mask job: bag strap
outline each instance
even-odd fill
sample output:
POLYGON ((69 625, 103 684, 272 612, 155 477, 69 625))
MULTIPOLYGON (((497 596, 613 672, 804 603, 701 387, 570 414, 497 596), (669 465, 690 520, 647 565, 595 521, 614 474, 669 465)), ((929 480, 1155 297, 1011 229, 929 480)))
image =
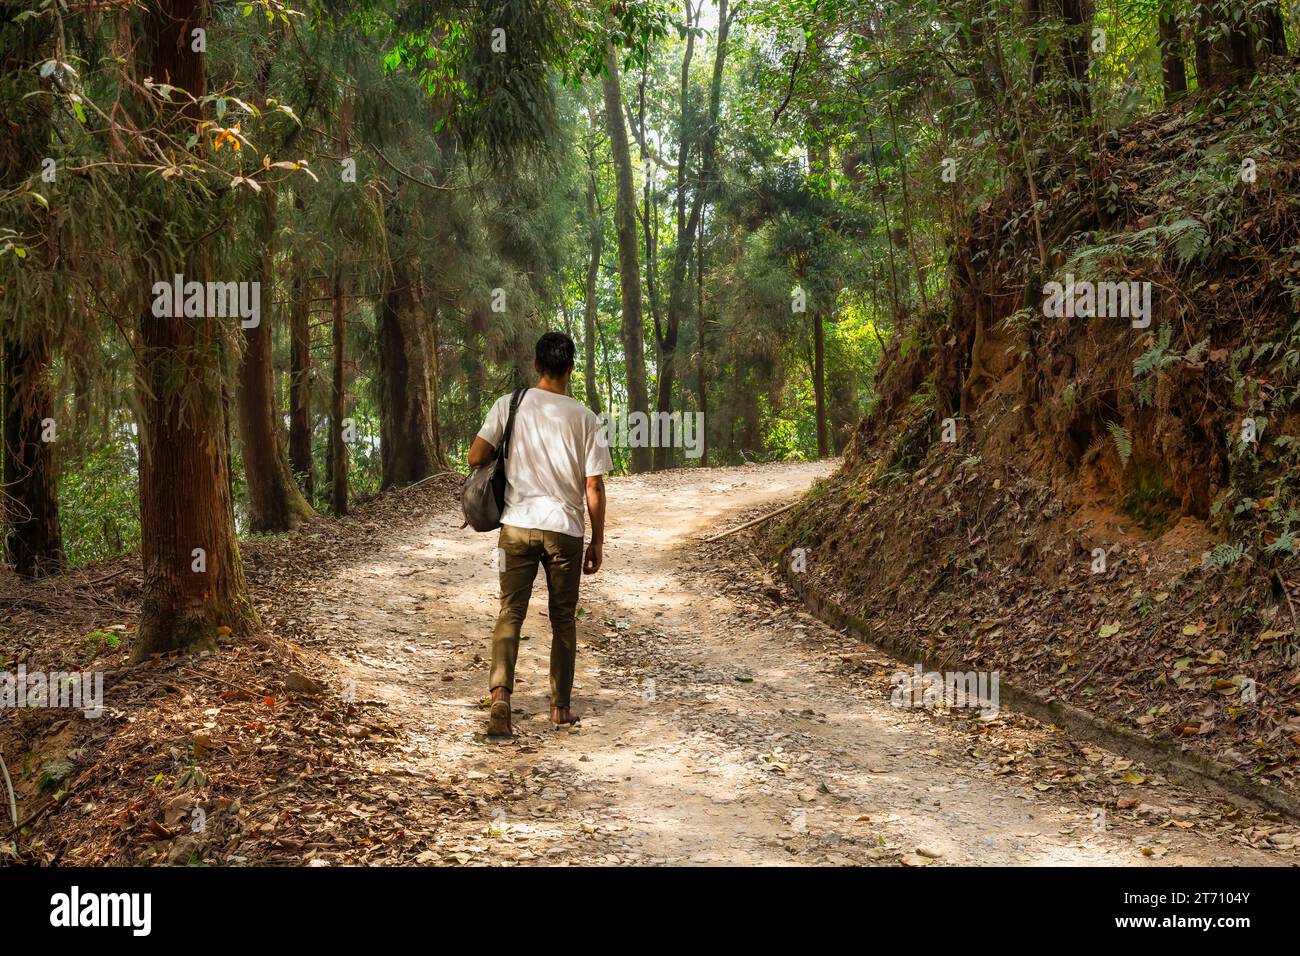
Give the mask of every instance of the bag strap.
POLYGON ((529 389, 525 387, 516 391, 513 396, 507 423, 504 433, 499 457, 508 459, 508 450, 513 430, 517 410, 524 394, 529 389))

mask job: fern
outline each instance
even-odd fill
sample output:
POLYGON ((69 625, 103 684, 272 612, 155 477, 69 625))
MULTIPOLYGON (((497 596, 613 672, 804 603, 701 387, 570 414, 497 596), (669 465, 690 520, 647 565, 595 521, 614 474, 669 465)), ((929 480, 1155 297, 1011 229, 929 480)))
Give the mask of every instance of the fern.
POLYGON ((1108 430, 1115 446, 1123 467, 1127 468, 1132 454, 1132 443, 1131 436, 1127 429, 1115 422, 1107 423, 1108 430))
POLYGON ((1172 327, 1167 324, 1161 327, 1156 344, 1151 349, 1135 360, 1133 368, 1133 378, 1138 379, 1150 374, 1159 372, 1178 361, 1182 356, 1168 351, 1172 333, 1172 327))
POLYGON ((1217 545, 1203 556, 1202 563, 1207 569, 1218 570, 1231 566, 1246 557, 1247 551, 1245 547, 1241 545, 1222 543, 1217 545))
POLYGON ((997 328, 1001 331, 1014 337, 1023 338, 1032 325, 1042 320, 1042 313, 1036 308, 1023 308, 1010 314, 999 322, 997 328))
POLYGON ((1265 553, 1272 554, 1284 553, 1289 554, 1295 554, 1297 550, 1296 546, 1297 540, 1296 535, 1289 529, 1284 531, 1271 543, 1264 548, 1265 553))
POLYGON ((1211 562, 1216 567, 1227 567, 1248 558, 1248 550, 1245 545, 1235 544, 1218 544, 1211 552, 1211 562))
POLYGON ((1062 390, 1060 398, 1061 402, 1067 413, 1073 414, 1077 403, 1077 383, 1071 380, 1062 390))
POLYGON ((1200 341, 1187 351, 1183 357, 1184 361, 1190 364, 1198 364, 1208 348, 1209 342, 1208 338, 1200 341))
POLYGON ((1185 218, 1176 221, 1168 227, 1168 235, 1176 258, 1181 266, 1185 267, 1194 261, 1203 259, 1209 247, 1209 235, 1203 223, 1196 219, 1185 218))
POLYGON ((1201 220, 1193 218, 1181 218, 1169 224, 1157 224, 1137 231, 1098 236, 1096 242, 1076 250, 1068 259, 1065 268, 1078 274, 1089 275, 1114 262, 1130 262, 1155 259, 1168 250, 1182 268, 1196 261, 1203 261, 1211 250, 1210 235, 1207 227, 1201 220))

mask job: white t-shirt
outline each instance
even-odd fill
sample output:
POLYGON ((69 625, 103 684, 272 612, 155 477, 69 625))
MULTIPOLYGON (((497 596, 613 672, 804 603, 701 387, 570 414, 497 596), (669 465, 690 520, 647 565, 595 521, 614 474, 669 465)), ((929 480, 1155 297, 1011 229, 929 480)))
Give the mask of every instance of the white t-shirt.
MULTIPOLYGON (((581 538, 585 527, 585 478, 604 474, 612 468, 612 459, 601 421, 589 408, 573 398, 533 387, 525 393, 518 407, 506 462, 507 480, 502 524, 529 529, 548 530, 581 538)), ((508 394, 495 401, 478 436, 499 450, 507 423, 512 395, 508 394)))

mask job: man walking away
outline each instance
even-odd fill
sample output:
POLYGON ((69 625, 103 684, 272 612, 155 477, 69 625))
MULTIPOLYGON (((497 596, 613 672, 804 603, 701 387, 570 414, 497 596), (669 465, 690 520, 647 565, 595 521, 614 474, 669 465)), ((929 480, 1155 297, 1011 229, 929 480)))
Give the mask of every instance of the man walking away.
MULTIPOLYGON (((566 394, 574 368, 575 345, 567 335, 549 331, 536 343, 535 364, 539 382, 520 399, 507 454, 507 481, 498 550, 501 603, 492 639, 491 706, 488 735, 512 736, 510 699, 521 631, 539 564, 546 572, 552 640, 550 656, 551 719, 556 726, 577 723, 570 708, 576 656, 576 614, 581 574, 596 574, 602 563, 606 498, 602 475, 613 466, 602 423, 591 410, 566 394), (591 516, 592 538, 583 557, 584 503, 591 516)), ((473 468, 490 462, 503 440, 513 396, 507 394, 495 402, 470 449, 468 461, 473 468)))

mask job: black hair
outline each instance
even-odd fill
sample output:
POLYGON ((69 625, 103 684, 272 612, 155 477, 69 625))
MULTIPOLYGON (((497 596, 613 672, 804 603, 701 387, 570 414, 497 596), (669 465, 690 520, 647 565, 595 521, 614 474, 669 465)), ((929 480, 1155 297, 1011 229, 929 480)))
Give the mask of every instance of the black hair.
POLYGON ((551 378, 561 378, 573 369, 575 360, 575 344, 569 336, 561 332, 553 331, 545 334, 537 341, 535 352, 535 366, 538 373, 551 378))

